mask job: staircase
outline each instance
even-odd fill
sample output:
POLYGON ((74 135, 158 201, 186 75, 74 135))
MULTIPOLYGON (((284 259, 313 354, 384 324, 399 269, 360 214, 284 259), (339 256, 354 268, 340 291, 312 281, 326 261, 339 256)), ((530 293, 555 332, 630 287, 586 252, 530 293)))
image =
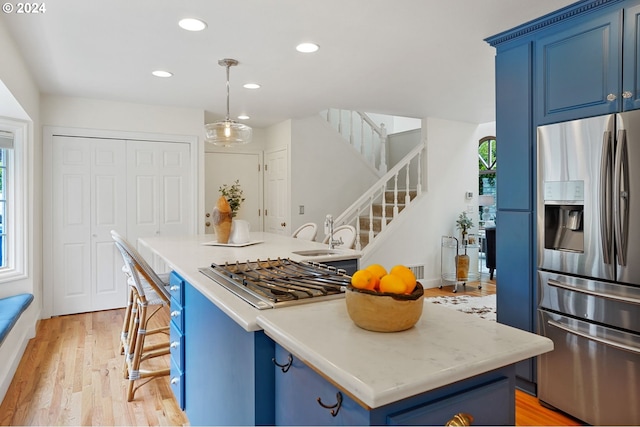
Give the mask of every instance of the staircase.
POLYGON ((411 151, 366 192, 357 199, 354 203, 335 219, 334 224, 337 226, 346 224, 354 226, 356 230, 356 237, 355 250, 365 251, 393 220, 400 218, 405 210, 421 196, 422 190, 423 163, 422 158, 426 148, 423 142, 411 151))
POLYGON ((386 150, 388 141, 387 136, 387 132, 384 123, 378 125, 373 122, 366 113, 358 111, 354 111, 338 109, 328 109, 320 112, 320 114, 342 137, 365 161, 369 163, 371 167, 377 171, 379 177, 387 172, 387 157, 386 150))
MULTIPOLYGON (((359 227, 360 230, 368 230, 372 229, 374 239, 394 218, 394 191, 386 191, 384 194, 385 203, 373 203, 371 207, 372 214, 372 218, 367 215, 362 215, 358 217, 359 227), (382 212, 383 208, 386 211, 384 216, 382 212), (382 225, 384 220, 385 226, 382 225)), ((406 205, 404 201, 406 197, 407 190, 402 190, 398 192, 398 200, 402 201, 397 203, 398 214, 404 209, 406 205)), ((369 233, 365 233, 360 236, 360 240, 361 249, 367 246, 370 242, 369 233)), ((417 190, 413 189, 408 191, 410 201, 413 201, 417 195, 417 190)))

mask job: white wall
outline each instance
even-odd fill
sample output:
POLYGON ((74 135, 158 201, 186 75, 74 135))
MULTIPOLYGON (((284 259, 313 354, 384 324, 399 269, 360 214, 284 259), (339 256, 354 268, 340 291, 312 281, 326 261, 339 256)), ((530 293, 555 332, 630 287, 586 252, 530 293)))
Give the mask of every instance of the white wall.
POLYGON ((363 266, 378 262, 388 268, 399 263, 411 266, 425 265, 425 277, 421 281, 425 287, 440 286, 440 264, 441 236, 460 232, 455 228, 455 221, 461 212, 469 208, 473 211, 467 214, 472 218, 477 231, 478 217, 477 209, 478 163, 477 157, 478 139, 487 134, 495 134, 495 124, 479 125, 426 117, 423 121, 422 135, 427 147, 426 163, 427 173, 426 185, 421 199, 410 209, 388 228, 377 247, 361 260, 363 266), (474 195, 473 199, 467 200, 464 195, 468 191, 473 191, 474 195))
POLYGON ((28 123, 29 132, 26 151, 28 157, 27 208, 28 212, 27 227, 27 278, 8 283, 0 283, 0 297, 23 293, 33 293, 35 298, 29 309, 25 311, 0 348, 0 400, 2 400, 11 381, 29 338, 34 336, 42 302, 42 202, 42 150, 39 114, 40 104, 39 91, 19 51, 0 20, 0 50, 2 57, 0 64, 0 81, 3 88, 0 92, 1 113, 9 118, 23 120, 28 123))
POLYGON ((291 231, 308 221, 318 224, 319 230, 316 240, 320 241, 324 238, 323 225, 326 215, 330 214, 336 217, 342 213, 379 179, 375 171, 361 156, 356 150, 340 137, 322 117, 318 115, 306 118, 293 120, 291 138, 292 142, 291 157, 291 231), (299 214, 300 205, 304 206, 304 214, 299 214))

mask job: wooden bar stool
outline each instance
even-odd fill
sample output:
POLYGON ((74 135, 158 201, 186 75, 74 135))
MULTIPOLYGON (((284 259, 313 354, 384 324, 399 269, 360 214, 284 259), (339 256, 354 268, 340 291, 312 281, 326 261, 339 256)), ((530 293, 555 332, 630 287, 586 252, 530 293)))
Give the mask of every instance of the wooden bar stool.
POLYGON ((170 295, 167 289, 168 283, 168 274, 164 280, 160 275, 156 274, 136 250, 116 232, 112 230, 112 237, 124 260, 123 272, 127 275, 127 281, 129 289, 128 300, 121 335, 121 343, 124 356, 124 377, 129 380, 127 395, 127 400, 132 402, 137 388, 134 383, 138 380, 147 379, 142 385, 155 377, 169 375, 170 368, 148 369, 141 369, 142 363, 156 357, 169 354, 169 324, 149 330, 148 326, 149 322, 157 312, 165 306, 169 305, 170 295), (146 337, 157 334, 162 334, 166 335, 158 342, 145 344, 146 337))

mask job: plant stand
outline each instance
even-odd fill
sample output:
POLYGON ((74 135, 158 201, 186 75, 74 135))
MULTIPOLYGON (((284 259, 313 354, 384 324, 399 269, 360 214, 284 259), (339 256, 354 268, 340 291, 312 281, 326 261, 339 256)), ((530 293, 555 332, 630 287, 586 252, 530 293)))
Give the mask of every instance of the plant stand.
POLYGON ((476 244, 460 244, 457 238, 452 236, 442 236, 441 241, 441 282, 440 289, 446 285, 454 284, 454 288, 453 292, 457 293, 459 284, 466 288, 467 282, 478 282, 477 288, 481 289, 480 275, 478 269, 479 246, 476 244), (468 269, 464 269, 462 263, 468 264, 468 269), (462 258, 465 254, 468 258, 462 258))

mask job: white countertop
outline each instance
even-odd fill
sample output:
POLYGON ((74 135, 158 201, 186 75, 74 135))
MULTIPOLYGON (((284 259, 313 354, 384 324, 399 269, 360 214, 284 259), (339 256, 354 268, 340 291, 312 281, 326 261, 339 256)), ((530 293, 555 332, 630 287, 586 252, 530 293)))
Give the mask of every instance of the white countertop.
MULTIPOLYGON (((264 329, 265 333, 289 351, 331 380, 365 405, 374 408, 496 369, 553 350, 553 345, 550 339, 427 302, 420 320, 414 327, 406 331, 394 333, 379 333, 362 330, 353 324, 347 314, 345 301, 341 299, 259 311, 199 272, 198 268, 209 266, 212 262, 219 263, 282 257, 298 261, 311 258, 296 256, 293 251, 326 248, 326 245, 268 233, 251 233, 251 239, 265 241, 259 244, 239 248, 202 245, 214 239, 212 235, 142 238, 140 242, 166 261, 168 265, 248 332, 264 329)), ((343 255, 312 258, 318 261, 360 258, 360 252, 345 250, 343 255)))
POLYGON ((272 339, 370 408, 374 408, 465 379, 553 350, 553 342, 547 338, 425 301, 422 317, 414 327, 405 331, 393 333, 370 332, 357 327, 349 318, 344 299, 315 304, 264 311, 258 317, 258 323, 272 339))
POLYGON ((255 320, 260 311, 216 283, 197 270, 208 266, 213 262, 220 263, 264 259, 290 258, 295 261, 311 260, 321 262, 360 258, 361 252, 348 249, 336 249, 339 254, 327 256, 305 257, 292 253, 296 251, 318 249, 329 249, 326 244, 298 239, 271 233, 259 232, 251 232, 250 241, 261 241, 261 243, 242 247, 220 246, 208 246, 203 244, 216 240, 213 234, 166 237, 147 237, 139 239, 139 242, 165 261, 168 265, 248 332, 262 330, 255 320))

